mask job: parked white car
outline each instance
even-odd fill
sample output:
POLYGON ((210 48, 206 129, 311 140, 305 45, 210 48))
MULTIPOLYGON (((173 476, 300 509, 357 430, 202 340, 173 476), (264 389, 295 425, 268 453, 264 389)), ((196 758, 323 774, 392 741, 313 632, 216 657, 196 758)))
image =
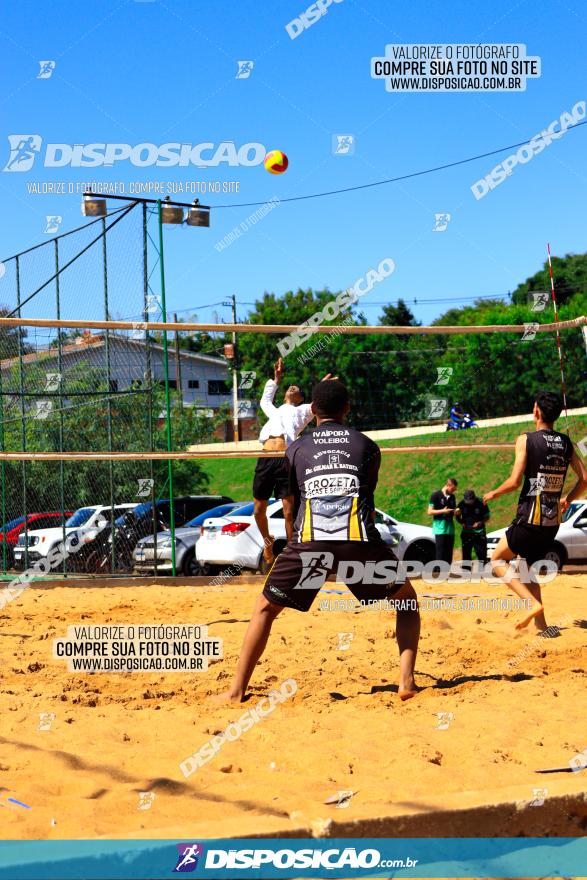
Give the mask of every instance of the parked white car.
MULTIPOLYGON (((558 531, 553 549, 547 552, 544 558, 555 562, 560 571, 567 562, 573 564, 587 561, 587 499, 580 499, 571 503, 563 515, 561 524, 558 531)), ((488 554, 490 558, 499 540, 506 533, 506 528, 493 531, 487 535, 488 554)))
MULTIPOLYGON (((431 527, 399 521, 387 514, 383 514, 388 527, 399 535, 400 540, 398 545, 393 548, 395 554, 400 561, 418 561, 426 564, 436 558, 436 545, 433 531, 431 527)), ((376 524, 378 524, 378 518, 380 511, 376 510, 376 524)))
MULTIPOLYGON (((228 566, 253 570, 263 569, 262 555, 263 541, 253 516, 253 503, 241 508, 236 514, 206 519, 202 525, 200 538, 196 545, 196 558, 201 565, 228 566)), ((381 510, 376 509, 375 524, 384 541, 392 547, 399 559, 415 559, 421 556, 409 554, 422 554, 423 561, 434 558, 435 546, 431 529, 397 521, 381 510)), ((287 542, 283 509, 281 500, 269 502, 267 513, 270 534, 275 538, 274 550, 276 555, 281 552, 287 542)))
POLYGON ((98 505, 79 508, 73 515, 66 520, 64 526, 34 530, 21 534, 14 549, 15 568, 22 568, 25 564, 25 550, 28 549, 28 561, 29 565, 47 556, 51 550, 63 541, 64 533, 66 538, 77 532, 80 541, 85 544, 93 541, 100 532, 110 523, 113 511, 115 519, 126 511, 136 508, 136 503, 124 503, 113 506, 98 505))

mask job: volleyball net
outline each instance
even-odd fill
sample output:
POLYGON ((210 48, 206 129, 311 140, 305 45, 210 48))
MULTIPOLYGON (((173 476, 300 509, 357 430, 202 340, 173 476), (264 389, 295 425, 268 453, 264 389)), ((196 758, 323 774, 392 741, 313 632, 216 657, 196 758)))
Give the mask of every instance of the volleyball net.
MULTIPOLYGON (((370 326, 352 303, 331 321, 308 314, 302 325, 251 323, 222 322, 212 313, 213 320, 170 321, 165 307, 158 242, 150 227, 152 214, 148 206, 132 203, 4 261, 0 286, 0 387, 1 569, 9 572, 17 556, 24 565, 37 553, 27 534, 54 526, 64 537, 96 506, 114 524, 134 505, 150 511, 154 543, 161 528, 169 528, 175 544, 175 528, 185 525, 190 506, 179 501, 195 495, 227 496, 249 502, 255 458, 262 454, 256 438, 265 419, 259 408, 260 397, 278 356, 285 359, 284 385, 298 384, 309 398, 313 384, 327 373, 337 374, 348 386, 352 402, 349 424, 374 436, 396 474, 387 483, 395 487, 398 471, 409 472, 414 483, 421 472, 433 471, 430 454, 454 467, 454 456, 474 451, 483 456, 510 456, 516 434, 531 428, 530 411, 537 388, 562 389, 557 337, 561 339, 568 411, 559 424, 578 442, 587 435, 587 414, 581 408, 587 397, 587 377, 584 336, 587 318, 563 311, 556 322, 550 302, 541 312, 519 305, 487 311, 486 325, 370 326), (468 430, 446 430, 450 412, 457 402, 478 425, 468 430)), ((111 544, 100 547, 100 571, 127 572, 133 569, 132 556, 111 544)), ((405 492, 390 491, 382 500, 399 519, 416 515, 423 503, 417 492, 408 505, 405 492)), ((89 562, 81 552, 75 561, 60 561, 60 572, 96 569, 96 556, 89 562)))

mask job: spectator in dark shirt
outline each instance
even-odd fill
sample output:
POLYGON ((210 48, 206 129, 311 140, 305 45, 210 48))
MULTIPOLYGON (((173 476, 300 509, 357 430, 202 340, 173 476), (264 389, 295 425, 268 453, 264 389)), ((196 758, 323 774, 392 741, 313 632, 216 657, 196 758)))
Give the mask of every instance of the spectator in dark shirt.
POLYGON ((461 540, 463 561, 471 561, 473 550, 479 562, 484 564, 487 560, 487 544, 485 524, 490 516, 489 508, 475 493, 473 489, 466 489, 462 500, 458 505, 456 512, 456 519, 462 525, 461 540))

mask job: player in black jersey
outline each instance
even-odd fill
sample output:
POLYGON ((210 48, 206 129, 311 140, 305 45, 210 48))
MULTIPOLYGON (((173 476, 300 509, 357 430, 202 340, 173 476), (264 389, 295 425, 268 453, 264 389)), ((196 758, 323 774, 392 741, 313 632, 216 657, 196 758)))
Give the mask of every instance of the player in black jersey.
POLYGON ((368 603, 389 600, 389 605, 397 610, 396 633, 400 656, 399 695, 402 701, 416 695, 414 669, 420 630, 420 619, 416 593, 408 580, 396 584, 397 559, 382 539, 375 525, 374 495, 381 458, 379 447, 365 435, 345 424, 350 405, 347 388, 338 380, 320 382, 313 390, 312 411, 316 416, 317 427, 296 440, 286 451, 289 473, 289 494, 294 512, 293 537, 267 576, 262 595, 258 598, 244 641, 232 686, 223 698, 235 701, 243 700, 251 675, 266 646, 273 621, 286 606, 306 613, 329 574, 335 572, 338 580, 343 580, 359 601, 368 603))
MULTIPOLYGON (((573 500, 580 496, 587 487, 587 473, 568 435, 554 430, 554 423, 562 411, 562 401, 559 395, 544 391, 536 396, 533 411, 535 430, 518 436, 515 447, 515 461, 510 477, 496 489, 485 494, 483 499, 485 503, 507 493, 515 491, 523 483, 518 502, 516 518, 498 543, 492 557, 493 572, 500 577, 505 577, 510 559, 519 555, 529 567, 545 557, 554 542, 559 527, 561 514, 573 500), (578 478, 571 491, 562 497, 566 475, 570 464, 578 478)), ((529 600, 531 611, 515 628, 522 629, 533 619, 536 627, 541 632, 547 629, 540 587, 536 581, 526 585, 516 576, 507 580, 518 597, 529 600)))

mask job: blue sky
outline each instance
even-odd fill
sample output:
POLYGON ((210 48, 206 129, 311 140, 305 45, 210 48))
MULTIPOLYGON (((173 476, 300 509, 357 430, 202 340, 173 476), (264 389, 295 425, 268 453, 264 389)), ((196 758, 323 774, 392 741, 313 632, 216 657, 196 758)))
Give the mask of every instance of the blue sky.
MULTIPOLYGON (((363 184, 458 160, 529 138, 586 97, 584 48, 585 8, 576 2, 471 2, 397 4, 380 0, 348 0, 330 5, 325 15, 293 41, 284 26, 307 8, 306 0, 267 4, 245 0, 224 4, 191 0, 54 2, 46 4, 24 0, 5 9, 1 31, 2 167, 8 159, 10 133, 39 133, 45 143, 147 143, 257 142, 287 153, 291 165, 285 175, 273 176, 260 167, 138 168, 122 161, 111 168, 44 168, 38 162, 28 173, 0 173, 3 202, 2 253, 4 257, 45 239, 46 215, 62 215, 62 231, 81 223, 78 195, 33 195, 26 191, 31 181, 239 181, 240 193, 202 196, 211 205, 291 197, 363 184), (370 77, 370 58, 383 55, 386 43, 505 43, 526 43, 528 54, 542 58, 542 76, 528 81, 525 93, 387 93, 383 82, 370 77), (333 134, 354 134, 354 156, 332 155, 333 134), (57 60, 52 78, 37 80, 38 60, 57 60), (255 66, 249 79, 236 79, 238 60, 254 60, 255 66)), ((221 253, 213 246, 252 213, 248 207, 213 211, 211 229, 167 228, 166 237, 168 311, 189 309, 208 321, 214 309, 204 307, 236 292, 241 320, 252 302, 266 290, 279 293, 300 287, 343 289, 389 256, 397 270, 361 301, 367 318, 375 323, 383 302, 418 299, 415 315, 426 324, 462 297, 504 295, 543 264, 548 240, 554 254, 585 251, 584 214, 587 192, 584 165, 587 125, 554 142, 479 202, 474 199, 470 187, 508 153, 428 176, 358 192, 279 206, 221 253), (433 233, 435 213, 452 214, 446 232, 433 233)), ((119 304, 119 314, 134 315, 132 294, 119 304)), ((230 312, 220 305, 215 311, 227 320, 230 312)))

